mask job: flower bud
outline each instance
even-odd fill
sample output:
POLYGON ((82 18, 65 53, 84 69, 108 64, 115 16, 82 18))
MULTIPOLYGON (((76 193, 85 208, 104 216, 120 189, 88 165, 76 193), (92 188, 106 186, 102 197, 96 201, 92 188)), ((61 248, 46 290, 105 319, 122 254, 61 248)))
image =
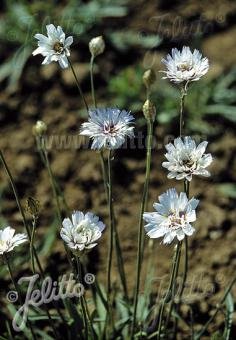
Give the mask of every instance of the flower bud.
POLYGON ((102 36, 100 36, 93 38, 89 43, 89 49, 92 56, 95 57, 103 53, 105 48, 105 44, 104 40, 102 36))
POLYGON ((144 115, 147 120, 151 120, 154 121, 155 119, 156 113, 156 109, 154 104, 148 99, 147 99, 144 104, 143 107, 143 111, 144 115))
POLYGON ((34 126, 33 127, 32 131, 35 136, 42 136, 46 133, 47 129, 47 127, 46 123, 42 122, 44 121, 38 120, 34 126))
POLYGON ((147 89, 150 88, 151 85, 155 82, 156 78, 155 74, 152 69, 148 69, 150 70, 145 71, 143 75, 143 82, 147 89))
POLYGON ((33 217, 37 218, 39 213, 39 205, 40 207, 39 201, 31 197, 28 197, 26 203, 26 211, 30 213, 33 217))

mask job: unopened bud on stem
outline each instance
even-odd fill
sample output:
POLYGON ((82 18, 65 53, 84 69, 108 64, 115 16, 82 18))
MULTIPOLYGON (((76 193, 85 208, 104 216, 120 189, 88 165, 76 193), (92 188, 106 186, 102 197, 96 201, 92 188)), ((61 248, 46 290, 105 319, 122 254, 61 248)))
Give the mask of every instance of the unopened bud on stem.
POLYGON ((34 126, 33 125, 32 131, 34 135, 39 137, 43 136, 46 132, 47 131, 47 127, 46 123, 42 122, 44 121, 38 120, 34 126))
POLYGON ((40 207, 39 201, 31 197, 28 197, 26 203, 26 211, 30 213, 34 218, 38 218, 39 210, 39 205, 40 207))
POLYGON ((92 56, 95 57, 103 53, 105 49, 105 44, 104 40, 102 36, 100 36, 93 38, 89 43, 89 49, 92 56))
POLYGON ((154 82, 155 82, 156 78, 154 71, 152 69, 148 69, 150 70, 145 71, 143 75, 143 82, 147 89, 149 89, 154 82))
POLYGON ((156 114, 156 110, 155 105, 150 101, 152 100, 147 99, 144 104, 143 107, 143 111, 144 115, 147 120, 150 120, 154 121, 155 119, 156 114))

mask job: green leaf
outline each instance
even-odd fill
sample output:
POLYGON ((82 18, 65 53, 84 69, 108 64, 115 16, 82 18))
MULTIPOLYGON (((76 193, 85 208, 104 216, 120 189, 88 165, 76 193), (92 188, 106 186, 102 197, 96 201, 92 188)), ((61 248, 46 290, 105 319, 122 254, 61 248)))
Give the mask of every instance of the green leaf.
POLYGON ((206 112, 206 114, 215 114, 221 115, 227 119, 233 122, 236 122, 236 106, 233 106, 216 104, 214 105, 208 105, 205 112, 206 112))
POLYGON ((218 191, 223 195, 230 198, 236 198, 236 184, 232 183, 223 183, 225 184, 220 184, 216 186, 217 190, 218 191))

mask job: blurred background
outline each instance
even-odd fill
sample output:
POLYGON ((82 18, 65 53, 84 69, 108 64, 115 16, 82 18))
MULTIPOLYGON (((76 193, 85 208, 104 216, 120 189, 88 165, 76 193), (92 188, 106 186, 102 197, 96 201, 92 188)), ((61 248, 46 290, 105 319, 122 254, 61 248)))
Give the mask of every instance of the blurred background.
MULTIPOLYGON (((146 94, 142 81, 143 72, 151 67, 156 74, 157 80, 152 90, 152 97, 157 109, 148 211, 152 210, 152 204, 164 190, 170 187, 182 188, 179 182, 167 179, 165 170, 161 166, 164 156, 164 145, 178 134, 179 88, 166 80, 162 80, 160 70, 164 68, 160 60, 175 47, 180 48, 184 45, 199 49, 210 61, 210 69, 207 75, 190 87, 186 102, 186 134, 209 141, 208 152, 213 153, 214 161, 210 168, 211 178, 193 178, 190 194, 200 199, 195 235, 190 239, 190 280, 198 278, 200 291, 210 287, 215 292, 203 297, 196 292, 191 301, 196 324, 200 324, 207 320, 209 313, 235 272, 236 268, 235 180, 236 174, 235 148, 236 96, 236 23, 236 1, 224 0, 219 1, 189 0, 183 1, 153 0, 31 1, 2 0, 0 6, 0 38, 1 42, 0 57, 0 146, 16 181, 23 205, 30 196, 40 201, 40 216, 37 227, 36 244, 45 268, 56 276, 67 270, 62 242, 58 239, 58 230, 49 179, 39 157, 32 132, 32 127, 39 118, 48 124, 48 151, 53 170, 70 210, 91 210, 107 222, 108 216, 98 153, 85 149, 78 135, 80 124, 87 118, 70 69, 62 71, 57 63, 41 66, 42 56, 33 57, 32 52, 36 47, 35 33, 45 33, 47 24, 61 25, 66 34, 74 36, 74 43, 71 48, 71 58, 87 100, 92 103, 90 91, 89 64, 90 56, 88 43, 94 36, 103 35, 106 45, 105 53, 96 58, 95 75, 95 85, 98 102, 100 107, 115 106, 132 111, 136 119, 136 134, 135 147, 122 149, 117 152, 113 163, 115 187, 114 200, 129 286, 132 293, 137 244, 137 224, 145 167, 145 154, 144 143, 146 135, 145 121, 141 111, 146 94)), ((1 166, 0 171, 0 219, 1 227, 9 224, 22 231, 22 222, 6 174, 1 166)), ((157 239, 154 243, 155 276, 159 277, 169 273, 170 259, 174 246, 165 247, 157 239)), ((100 245, 89 254, 89 266, 91 271, 99 276, 105 269, 107 250, 107 235, 104 236, 100 245)), ((20 276, 28 271, 29 259, 27 251, 21 247, 22 256, 14 259, 16 274, 20 276)), ((1 285, 7 283, 5 268, 0 266, 1 285)), ((224 320, 219 316, 211 331, 217 330, 224 320)))

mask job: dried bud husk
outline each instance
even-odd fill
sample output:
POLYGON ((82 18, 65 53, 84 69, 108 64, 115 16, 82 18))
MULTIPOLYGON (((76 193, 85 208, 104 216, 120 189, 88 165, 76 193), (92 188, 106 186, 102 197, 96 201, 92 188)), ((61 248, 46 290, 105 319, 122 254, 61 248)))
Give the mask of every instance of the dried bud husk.
POLYGON ((151 100, 147 99, 144 104, 143 107, 143 111, 144 115, 147 120, 151 120, 154 121, 155 119, 156 114, 156 110, 155 106, 151 100))
POLYGON ((145 85, 148 90, 154 82, 155 82, 156 78, 154 71, 152 69, 148 69, 150 70, 145 71, 143 75, 143 82, 145 85))
POLYGON ((39 208, 40 206, 39 201, 31 197, 28 197, 26 203, 26 211, 30 213, 33 217, 37 218, 39 214, 39 208))
POLYGON ((46 133, 47 129, 47 127, 46 123, 42 122, 44 121, 38 120, 34 126, 33 127, 32 131, 35 136, 42 136, 46 133))
POLYGON ((89 49, 92 56, 95 57, 103 53, 105 49, 105 44, 104 40, 102 36, 100 36, 93 38, 89 43, 89 49))

